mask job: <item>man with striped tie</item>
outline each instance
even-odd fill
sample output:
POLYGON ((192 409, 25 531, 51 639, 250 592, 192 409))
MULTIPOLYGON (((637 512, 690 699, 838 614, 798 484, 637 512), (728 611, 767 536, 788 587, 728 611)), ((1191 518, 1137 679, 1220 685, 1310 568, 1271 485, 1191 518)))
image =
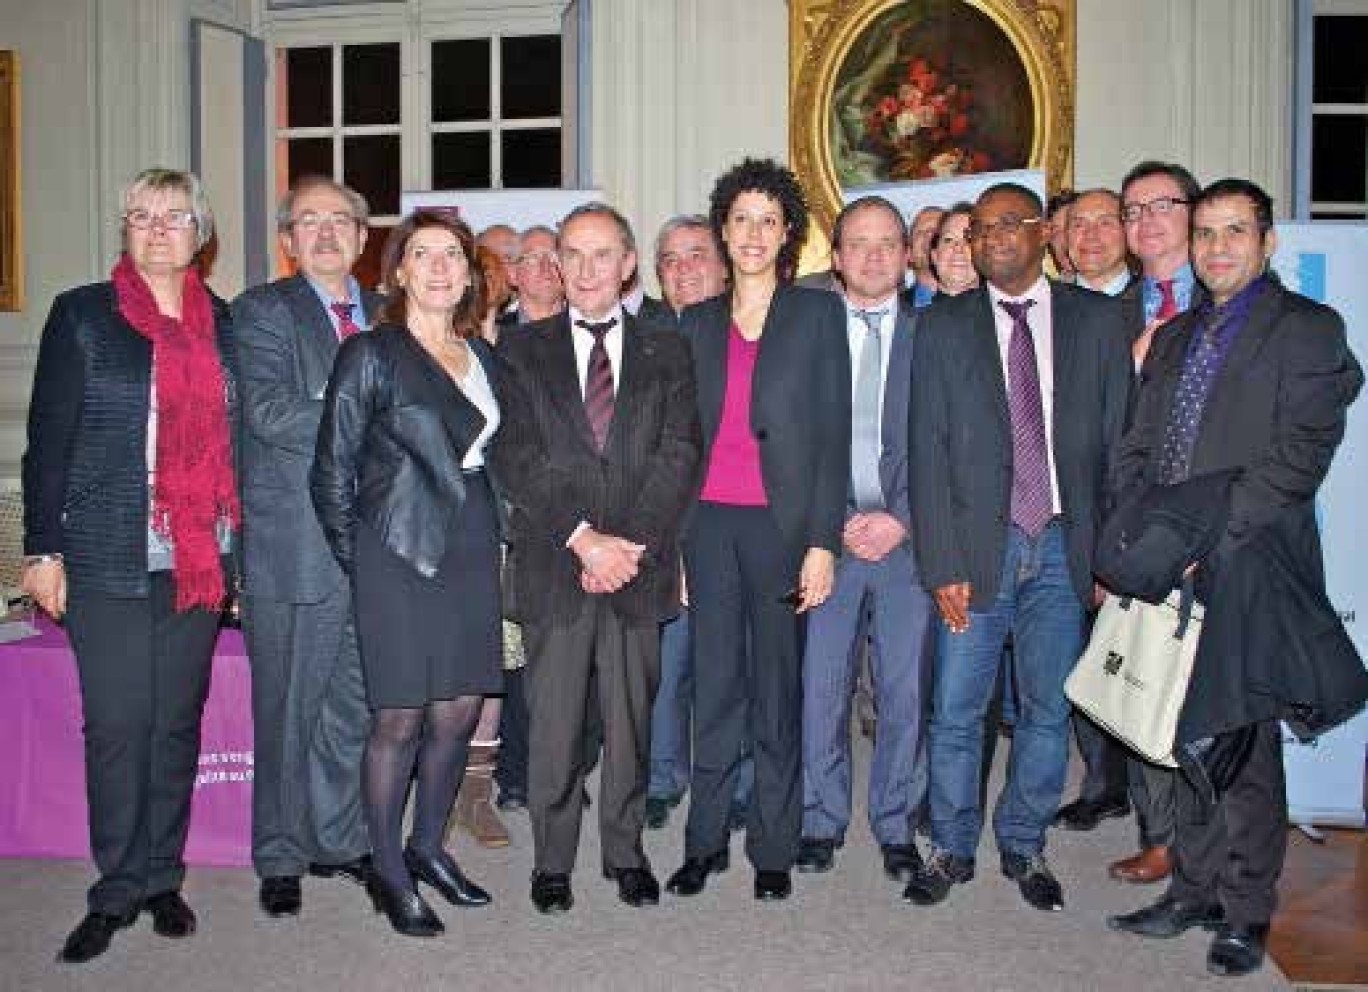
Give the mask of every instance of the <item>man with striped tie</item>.
POLYGON ((640 841, 645 819, 651 707, 659 679, 659 626, 680 608, 679 524, 697 483, 701 448, 692 369, 683 337, 655 332, 623 309, 619 291, 637 263, 632 228, 616 210, 595 202, 572 210, 559 227, 557 250, 568 309, 501 338, 499 350, 508 367, 498 386, 503 425, 491 451, 491 465, 511 505, 508 614, 523 625, 530 732, 528 806, 534 833, 533 905, 543 913, 566 912, 574 904, 571 882, 584 803, 586 709, 596 697, 603 736, 599 813, 604 876, 616 882, 620 900, 634 908, 658 903, 659 888, 640 841))
POLYGON ((357 192, 322 177, 299 179, 277 208, 277 224, 282 248, 298 268, 294 275, 244 292, 233 305, 242 392, 241 491, 244 562, 243 619, 252 668, 255 759, 252 846, 262 909, 270 917, 294 916, 301 910, 301 876, 305 873, 363 883, 370 851, 360 803, 360 764, 370 722, 352 620, 350 584, 327 545, 312 506, 308 481, 326 386, 341 339, 367 329, 378 318, 383 297, 361 289, 351 272, 366 242, 368 206, 357 192))
POLYGON ((1092 559, 1106 473, 1123 428, 1131 375, 1123 313, 1118 301, 1045 278, 1042 265, 1050 231, 1039 196, 1020 185, 1005 183, 988 188, 977 201, 967 233, 984 285, 924 310, 914 342, 909 466, 912 536, 920 578, 933 595, 941 620, 929 736, 931 852, 907 885, 904 898, 923 907, 942 901, 954 885, 972 880, 983 818, 979 782, 985 712, 995 685, 1004 639, 1013 636, 1015 691, 1019 709, 1004 789, 996 805, 993 825, 1003 872, 1037 910, 1062 910, 1062 889, 1043 857, 1046 829, 1058 806, 1067 770, 1070 708, 1062 686, 1081 649, 1085 612, 1099 597, 1092 575, 1092 559))

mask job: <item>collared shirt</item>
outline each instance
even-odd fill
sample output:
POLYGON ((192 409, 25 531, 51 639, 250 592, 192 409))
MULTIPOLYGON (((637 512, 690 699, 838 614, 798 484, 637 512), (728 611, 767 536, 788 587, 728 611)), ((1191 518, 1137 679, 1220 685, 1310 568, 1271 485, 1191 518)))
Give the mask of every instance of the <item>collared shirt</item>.
MULTIPOLYGON (((615 396, 620 386, 624 327, 624 310, 619 302, 595 324, 607 320, 616 320, 614 326, 605 333, 603 340, 613 375, 613 386, 615 396)), ((595 339, 592 333, 576 324, 581 320, 589 321, 576 307, 569 307, 568 315, 571 325, 572 340, 576 358, 577 371, 582 397, 586 387, 591 353, 595 339)))
POLYGON ((1132 276, 1127 269, 1123 268, 1117 275, 1103 285, 1097 286, 1092 285, 1087 279, 1079 274, 1076 285, 1113 297, 1120 295, 1130 284, 1132 276))
POLYGON ((898 296, 896 294, 883 301, 867 307, 857 307, 847 300, 847 332, 851 363, 852 398, 858 383, 859 367, 864 348, 869 338, 869 330, 863 319, 857 316, 856 310, 884 310, 879 327, 881 353, 879 408, 881 418, 889 368, 893 337, 896 327, 898 296))
POLYGON ((353 320, 361 330, 368 330, 370 326, 364 308, 360 286, 354 276, 347 276, 347 297, 346 301, 337 299, 319 282, 305 274, 305 278, 318 297, 336 334, 340 337, 340 319, 331 306, 338 302, 350 302, 354 305, 352 313, 353 320))
POLYGON ((1053 449, 1054 436, 1053 423, 1054 405, 1052 295, 1048 280, 1042 275, 1027 292, 1018 297, 1007 296, 989 282, 988 291, 1004 379, 1010 391, 1008 359, 1010 341, 1014 325, 1012 317, 998 304, 1003 301, 1019 302, 1031 299, 1035 303, 1028 311, 1027 318, 1032 334, 1043 413, 1051 480, 1052 507, 1055 514, 1063 512, 1055 456, 1053 449))
MULTIPOLYGON (((1190 263, 1185 262, 1172 276, 1174 297, 1178 312, 1183 312, 1190 308, 1196 282, 1195 275, 1190 263)), ((1142 277, 1142 292, 1145 321, 1147 325, 1154 320, 1162 304, 1162 295, 1158 287, 1158 280, 1147 275, 1142 277)))

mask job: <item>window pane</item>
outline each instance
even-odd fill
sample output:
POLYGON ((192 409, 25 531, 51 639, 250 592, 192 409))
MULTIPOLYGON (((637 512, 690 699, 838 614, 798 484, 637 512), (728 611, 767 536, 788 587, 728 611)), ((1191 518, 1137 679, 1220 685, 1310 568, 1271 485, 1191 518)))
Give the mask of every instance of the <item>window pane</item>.
POLYGON ((1323 103, 1368 103, 1368 62, 1363 55, 1368 49, 1368 16, 1319 16, 1314 19, 1313 101, 1323 103))
POLYGON ((343 124, 348 125, 400 124, 400 47, 398 43, 350 45, 343 48, 343 124))
POLYGON ((1312 181, 1311 198, 1316 201, 1345 201, 1356 202, 1365 200, 1365 169, 1368 164, 1368 157, 1365 153, 1368 142, 1368 117, 1315 116, 1312 123, 1312 181))
POLYGON ((491 119, 490 64, 490 39, 466 39, 434 42, 431 51, 432 119, 436 122, 481 121, 491 119))
POLYGON ((373 214, 398 214, 400 209, 401 177, 401 142, 399 134, 345 137, 343 143, 344 165, 344 182, 358 191, 366 198, 373 214))
POLYGON ((288 170, 288 180, 291 185, 302 176, 317 175, 333 178, 333 145, 331 138, 290 139, 287 144, 288 170))
POLYGON ((492 184, 490 154, 490 136, 488 132, 442 133, 433 135, 432 176, 432 189, 471 189, 490 188, 492 184))
POLYGON ((1368 213, 1362 211, 1356 214, 1322 213, 1313 211, 1311 214, 1311 220, 1327 220, 1346 221, 1363 220, 1368 213))
POLYGON ((561 110, 561 38, 557 35, 550 36, 506 37, 501 41, 501 116, 506 119, 534 117, 559 117, 561 110))
POLYGON ((502 172, 503 186, 510 188, 558 188, 561 184, 561 133, 559 128, 544 129, 502 131, 502 172))
POLYGON ((369 289, 378 289, 380 275, 381 257, 386 240, 393 228, 372 225, 369 230, 366 244, 361 255, 353 269, 353 273, 361 287, 369 289))
POLYGON ((286 127, 319 127, 332 125, 332 49, 328 47, 312 48, 293 48, 286 50, 287 110, 286 127))

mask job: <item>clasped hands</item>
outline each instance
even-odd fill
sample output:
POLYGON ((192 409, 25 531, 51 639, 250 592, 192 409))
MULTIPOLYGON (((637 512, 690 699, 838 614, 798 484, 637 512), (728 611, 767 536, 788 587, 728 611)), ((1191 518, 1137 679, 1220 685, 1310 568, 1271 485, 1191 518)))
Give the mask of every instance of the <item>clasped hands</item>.
POLYGON ((636 578, 640 568, 640 561, 646 547, 623 538, 598 532, 587 526, 570 543, 570 548, 581 561, 580 582, 583 591, 592 594, 614 593, 636 578))

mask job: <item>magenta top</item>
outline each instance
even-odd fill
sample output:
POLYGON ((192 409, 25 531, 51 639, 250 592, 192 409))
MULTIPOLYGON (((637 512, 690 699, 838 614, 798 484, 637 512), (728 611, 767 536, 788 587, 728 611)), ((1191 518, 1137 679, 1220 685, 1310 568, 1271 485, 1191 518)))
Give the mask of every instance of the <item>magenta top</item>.
POLYGON ((729 330, 725 375, 726 379, 720 423, 709 457, 700 498, 705 501, 731 505, 768 506, 762 474, 759 447, 749 425, 753 375, 760 341, 747 341, 733 322, 729 330))

